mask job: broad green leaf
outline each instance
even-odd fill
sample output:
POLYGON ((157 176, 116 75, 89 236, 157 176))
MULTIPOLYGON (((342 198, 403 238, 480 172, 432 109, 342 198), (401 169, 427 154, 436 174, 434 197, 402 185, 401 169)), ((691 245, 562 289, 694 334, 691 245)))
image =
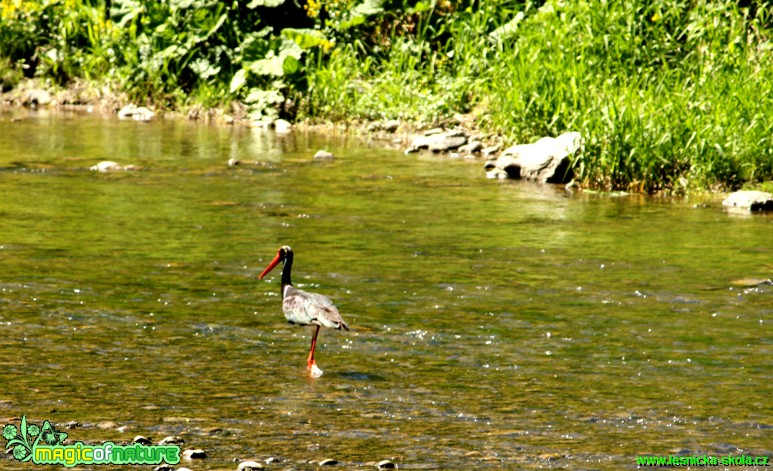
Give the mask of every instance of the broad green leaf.
POLYGON ((431 5, 426 2, 422 1, 418 1, 413 7, 408 9, 406 12, 410 14, 421 13, 428 11, 431 9, 431 5))
POLYGON ((262 90, 253 88, 245 99, 245 102, 251 104, 257 104, 268 105, 280 103, 285 99, 282 94, 275 90, 262 90))
POLYGON ((516 32, 520 23, 524 18, 524 13, 521 11, 519 11, 514 18, 507 23, 492 31, 489 35, 490 38, 496 41, 502 41, 507 39, 513 36, 516 32))
POLYGON ((283 66, 284 59, 274 55, 272 51, 266 58, 257 60, 250 63, 246 64, 250 72, 260 75, 282 76, 284 75, 283 66))
POLYGON ((210 62, 203 58, 199 58, 190 63, 190 68, 200 77, 205 80, 213 76, 218 74, 220 71, 220 67, 216 67, 212 66, 210 62))
POLYGON ((252 9, 259 7, 276 7, 283 4, 286 0, 252 0, 247 6, 247 8, 252 9))
POLYGON ((317 30, 309 29, 302 29, 286 28, 282 30, 281 35, 295 42, 300 47, 305 50, 329 43, 329 42, 323 33, 317 30))
POLYGON ((245 84, 247 76, 247 69, 241 69, 235 73, 233 77, 230 84, 230 93, 234 93, 237 91, 245 84))
POLYGON ((383 3, 385 2, 382 0, 364 0, 364 2, 354 8, 351 13, 352 17, 357 16, 370 16, 378 14, 384 12, 383 3))
POLYGON ((301 62, 293 56, 288 56, 284 58, 283 64, 283 71, 285 75, 289 75, 294 73, 298 71, 301 67, 301 62))
POLYGON ((208 38, 218 30, 222 25, 225 21, 227 19, 228 15, 224 13, 220 16, 215 25, 211 28, 207 34, 207 38, 208 38))

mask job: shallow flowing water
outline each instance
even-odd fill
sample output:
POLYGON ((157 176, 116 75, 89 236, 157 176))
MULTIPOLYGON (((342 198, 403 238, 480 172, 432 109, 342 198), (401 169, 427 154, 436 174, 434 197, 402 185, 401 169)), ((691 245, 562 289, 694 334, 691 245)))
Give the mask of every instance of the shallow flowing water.
MULTIPOLYGON (((48 420, 69 434, 68 441, 129 443, 137 434, 158 440, 178 434, 188 447, 204 449, 208 458, 181 463, 194 470, 236 469, 236 460, 278 458, 268 469, 315 469, 320 459, 337 459, 336 469, 375 469, 374 463, 387 458, 403 469, 635 469, 638 455, 773 455, 773 286, 736 280, 773 277, 773 217, 729 215, 714 201, 658 200, 635 196, 569 194, 561 188, 484 180, 481 164, 428 155, 409 155, 341 137, 272 134, 250 129, 207 126, 180 121, 143 123, 88 116, 0 111, 0 385, 0 424, 48 420), (294 284, 330 296, 351 327, 351 332, 322 330, 316 358, 325 375, 314 381, 304 371, 311 330, 284 323, 277 270, 260 282, 256 277, 285 243, 295 248, 294 284), (140 170, 104 174, 87 170, 102 159, 137 165, 140 170), (335 161, 315 162, 310 156, 323 147, 337 155, 335 161), (267 164, 227 167, 230 157, 267 164)), ((3 469, 31 469, 8 456, 1 459, 3 469)))

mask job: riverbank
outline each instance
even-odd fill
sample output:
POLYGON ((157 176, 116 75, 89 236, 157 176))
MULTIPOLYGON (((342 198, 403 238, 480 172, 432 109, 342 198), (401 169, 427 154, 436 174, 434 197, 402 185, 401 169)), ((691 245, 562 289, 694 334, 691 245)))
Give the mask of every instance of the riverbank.
MULTIPOLYGON (((485 162, 487 170, 494 164, 501 153, 507 150, 508 140, 503 135, 486 132, 476 125, 475 116, 458 114, 451 118, 428 124, 396 120, 377 120, 355 119, 332 121, 307 118, 288 125, 300 132, 313 132, 325 134, 349 134, 385 148, 396 149, 408 153, 418 150, 413 143, 430 127, 436 129, 452 129, 468 138, 464 143, 473 142, 475 146, 459 146, 439 152, 454 158, 462 158, 472 163, 481 165, 481 178, 487 175, 482 166, 485 162)), ((52 87, 41 80, 31 79, 22 82, 13 90, 0 94, 0 105, 33 108, 49 108, 55 110, 118 115, 126 106, 133 106, 125 93, 115 92, 113 87, 80 81, 61 87, 52 87)), ((274 123, 270 120, 253 121, 246 107, 237 103, 232 103, 228 108, 216 107, 205 109, 199 103, 180 109, 153 109, 152 113, 157 115, 157 119, 185 119, 226 126, 238 126, 272 128, 274 123)), ((713 193, 728 193, 734 189, 722 184, 708 189, 682 189, 655 192, 663 195, 713 193)), ((594 187, 570 178, 567 186, 576 190, 594 192, 605 191, 620 192, 614 189, 594 187)), ((742 188, 769 192, 773 191, 773 179, 746 185, 742 188)), ((489 178, 497 178, 497 174, 488 172, 489 178)), ((500 171, 500 178, 505 175, 500 171)))
POLYGON ((674 2, 629 0, 611 4, 602 0, 519 2, 449 2, 442 0, 401 5, 304 2, 184 2, 162 3, 138 0, 52 2, 40 0, 0 3, 0 87, 12 93, 29 77, 72 96, 52 99, 70 107, 96 102, 110 110, 126 102, 192 118, 237 124, 285 120, 302 127, 312 123, 335 123, 351 132, 373 129, 370 123, 398 121, 405 131, 458 126, 508 147, 576 131, 583 137, 583 149, 572 157, 571 166, 577 185, 594 190, 676 194, 760 186, 773 179, 773 27, 771 7, 761 2, 699 1, 674 2))

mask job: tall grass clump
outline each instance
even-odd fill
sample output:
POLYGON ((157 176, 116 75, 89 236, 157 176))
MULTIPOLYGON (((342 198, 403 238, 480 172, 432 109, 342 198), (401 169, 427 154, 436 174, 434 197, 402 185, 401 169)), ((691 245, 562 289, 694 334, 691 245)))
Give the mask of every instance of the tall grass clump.
POLYGON ((584 149, 575 162, 576 170, 584 185, 609 189, 628 189, 653 192, 737 186, 773 176, 773 121, 765 110, 773 104, 770 18, 765 6, 760 5, 753 16, 733 2, 664 0, 651 2, 590 0, 571 2, 548 2, 528 16, 519 29, 518 37, 505 47, 487 91, 491 98, 491 121, 498 130, 514 140, 522 141, 570 130, 580 131, 586 140, 584 149))
POLYGON ((522 143, 568 131, 580 131, 586 142, 574 163, 576 174, 583 185, 595 188, 674 192, 737 186, 773 178, 773 129, 769 111, 773 102, 773 55, 771 7, 759 0, 743 8, 731 1, 689 0, 594 0, 527 2, 496 0, 471 3, 431 2, 431 8, 371 16, 380 34, 363 36, 372 39, 339 43, 331 55, 320 54, 309 68, 308 114, 325 117, 404 118, 422 123, 442 121, 456 113, 472 112, 481 128, 502 134, 510 143, 522 143))

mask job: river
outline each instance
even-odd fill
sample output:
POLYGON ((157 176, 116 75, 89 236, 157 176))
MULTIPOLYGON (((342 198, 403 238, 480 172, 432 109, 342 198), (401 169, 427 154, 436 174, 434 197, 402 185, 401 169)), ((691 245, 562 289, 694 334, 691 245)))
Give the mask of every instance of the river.
MULTIPOLYGON (((208 457, 180 463, 193 470, 236 469, 238 459, 262 461, 267 469, 315 469, 323 458, 339 462, 330 469, 372 469, 385 458, 403 469, 636 469, 636 456, 773 455, 773 286, 743 280, 773 278, 773 216, 727 214, 715 198, 666 199, 632 195, 570 193, 559 187, 485 179, 481 163, 428 154, 410 155, 359 139, 294 132, 286 136, 240 127, 211 126, 176 120, 144 123, 90 115, 5 109, 0 112, 0 327, 0 418, 18 425, 21 415, 38 424, 46 420, 68 433, 68 441, 129 443, 138 434, 157 441, 174 434, 208 457), (295 286, 329 296, 336 304, 352 331, 321 330, 316 360, 325 373, 314 381, 304 371, 312 331, 284 322, 277 269, 261 281, 257 278, 283 244, 293 246, 295 286), (88 169, 103 159, 139 166, 138 170, 100 173, 88 169), (313 161, 319 148, 335 153, 334 161, 313 161), (262 163, 228 167, 229 158, 262 163)), ((31 469, 8 456, 1 458, 3 469, 31 469)))

